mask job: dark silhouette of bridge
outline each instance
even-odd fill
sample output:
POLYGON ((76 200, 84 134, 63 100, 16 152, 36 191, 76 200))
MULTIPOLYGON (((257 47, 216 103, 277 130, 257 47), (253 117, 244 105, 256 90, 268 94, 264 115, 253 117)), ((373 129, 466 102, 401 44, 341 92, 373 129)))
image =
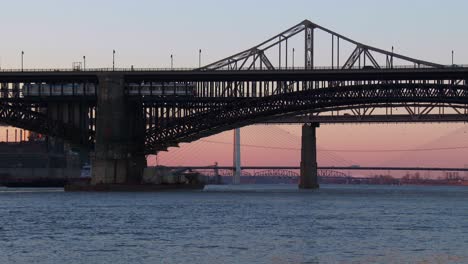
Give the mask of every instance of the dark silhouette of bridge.
POLYGON ((228 130, 256 123, 277 122, 304 122, 302 144, 301 187, 308 188, 317 187, 317 172, 315 131, 319 123, 346 122, 466 122, 468 118, 468 68, 454 65, 447 66, 413 58, 367 45, 356 41, 306 20, 254 47, 197 69, 162 70, 152 69, 80 69, 0 70, 0 122, 54 137, 62 138, 78 146, 92 150, 93 172, 92 184, 107 184, 140 183, 146 163, 145 155, 157 153, 184 142, 190 142, 228 130), (290 40, 302 36, 303 67, 296 67, 290 55, 290 40), (318 33, 327 36, 327 43, 331 42, 326 52, 317 50, 318 33), (317 66, 316 54, 329 54, 329 65, 317 66), (396 116, 392 114, 395 108, 406 109, 408 115, 396 116), (353 115, 339 115, 344 110, 351 110, 353 115), (324 118, 322 113, 333 113, 324 118))

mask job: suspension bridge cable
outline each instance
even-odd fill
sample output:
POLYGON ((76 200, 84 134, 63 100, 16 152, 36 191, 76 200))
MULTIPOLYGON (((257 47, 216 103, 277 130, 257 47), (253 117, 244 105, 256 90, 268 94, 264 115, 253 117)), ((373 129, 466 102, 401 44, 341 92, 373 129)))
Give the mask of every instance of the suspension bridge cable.
POLYGON ((363 149, 321 149, 318 151, 335 152, 350 152, 354 153, 363 152, 369 153, 384 152, 411 152, 432 151, 454 150, 468 149, 468 146, 456 146, 458 147, 453 147, 425 148, 405 149, 379 149, 375 150, 363 149))
MULTIPOLYGON (((430 148, 426 148, 404 149, 378 149, 374 150, 368 149, 318 149, 319 152, 343 152, 358 153, 360 152, 365 153, 388 152, 410 152, 433 151, 453 150, 462 149, 468 149, 468 146, 460 146, 458 147, 450 147, 430 148)), ((297 151, 301 150, 300 148, 286 147, 265 146, 257 145, 245 144, 241 144, 242 147, 262 148, 265 149, 273 149, 286 150, 297 151)), ((219 144, 232 145, 232 143, 219 141, 207 140, 201 140, 199 141, 210 143, 219 144)))

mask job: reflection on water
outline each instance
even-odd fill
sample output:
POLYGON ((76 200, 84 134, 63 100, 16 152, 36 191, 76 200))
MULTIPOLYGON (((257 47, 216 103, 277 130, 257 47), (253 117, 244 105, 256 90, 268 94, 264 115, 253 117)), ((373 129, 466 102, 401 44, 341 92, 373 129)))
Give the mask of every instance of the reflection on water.
POLYGON ((66 193, 59 189, 40 190, 34 189, 0 189, 0 263, 337 263, 468 263, 468 188, 457 187, 365 186, 346 186, 326 185, 316 191, 303 191, 292 185, 247 185, 243 186, 208 186, 202 191, 155 193, 66 193))

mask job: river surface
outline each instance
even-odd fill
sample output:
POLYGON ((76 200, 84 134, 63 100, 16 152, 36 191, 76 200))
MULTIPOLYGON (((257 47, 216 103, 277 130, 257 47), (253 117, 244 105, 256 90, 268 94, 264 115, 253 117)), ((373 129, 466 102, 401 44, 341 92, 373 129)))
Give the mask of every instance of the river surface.
POLYGON ((351 186, 325 185, 318 191, 299 191, 295 185, 249 185, 235 187, 229 186, 209 186, 203 191, 194 191, 163 193, 68 193, 55 189, 40 190, 34 189, 0 189, 0 263, 246 263, 468 263, 468 187, 371 186, 351 186))

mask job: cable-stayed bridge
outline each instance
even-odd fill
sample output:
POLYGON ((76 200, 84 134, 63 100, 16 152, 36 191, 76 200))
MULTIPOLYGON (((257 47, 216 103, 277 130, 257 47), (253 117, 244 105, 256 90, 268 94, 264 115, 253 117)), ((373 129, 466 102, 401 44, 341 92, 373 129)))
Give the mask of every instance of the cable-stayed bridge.
POLYGON ((316 160, 315 131, 320 122, 370 122, 373 117, 375 122, 466 122, 468 115, 468 68, 456 65, 442 65, 364 44, 306 20, 251 48, 197 69, 140 69, 131 67, 127 69, 64 69, 0 70, 0 122, 50 136, 62 138, 76 144, 93 150, 93 184, 140 183, 143 170, 146 165, 145 155, 154 154, 185 142, 190 142, 225 131, 256 123, 275 122, 307 122, 303 129, 301 172, 301 186, 307 188, 316 186, 317 165, 316 160), (301 47, 296 46, 291 50, 292 43, 301 43, 301 47), (397 108, 404 111, 394 115, 397 108), (302 55, 297 60, 296 53, 302 55))

